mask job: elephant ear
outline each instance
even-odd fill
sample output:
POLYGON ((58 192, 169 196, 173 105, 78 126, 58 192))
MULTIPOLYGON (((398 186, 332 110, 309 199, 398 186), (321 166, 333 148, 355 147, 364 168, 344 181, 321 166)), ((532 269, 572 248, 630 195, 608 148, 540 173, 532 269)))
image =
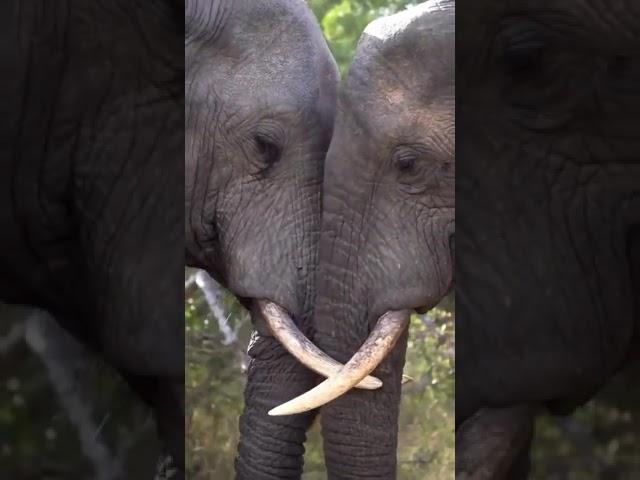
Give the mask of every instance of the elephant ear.
POLYGON ((185 38, 187 42, 192 41, 200 41, 204 43, 214 44, 219 39, 230 16, 233 7, 234 1, 215 0, 183 0, 185 8, 185 38))

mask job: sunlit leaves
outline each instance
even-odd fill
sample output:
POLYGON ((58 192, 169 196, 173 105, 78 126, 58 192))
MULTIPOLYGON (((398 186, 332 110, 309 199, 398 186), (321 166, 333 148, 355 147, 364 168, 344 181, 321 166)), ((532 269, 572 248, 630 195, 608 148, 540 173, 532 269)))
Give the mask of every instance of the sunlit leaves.
POLYGON ((396 12, 419 2, 404 0, 310 0, 309 2, 320 22, 325 35, 343 76, 346 74, 354 54, 356 45, 367 24, 376 18, 396 12))

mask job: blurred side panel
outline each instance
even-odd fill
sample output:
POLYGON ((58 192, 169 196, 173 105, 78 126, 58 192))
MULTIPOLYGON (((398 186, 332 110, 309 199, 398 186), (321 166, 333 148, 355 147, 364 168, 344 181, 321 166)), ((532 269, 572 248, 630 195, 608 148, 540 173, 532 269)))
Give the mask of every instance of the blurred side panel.
POLYGON ((548 0, 459 0, 457 11, 457 153, 456 204, 457 211, 456 332, 457 359, 456 382, 457 463, 459 478, 616 478, 638 477, 640 414, 637 389, 620 388, 636 375, 640 313, 640 82, 640 4, 630 1, 574 0, 559 2, 548 0))
POLYGON ((184 182, 184 2, 161 0, 147 2, 62 0, 53 2, 7 0, 0 7, 0 66, 0 283, 0 455, 3 478, 95 478, 100 479, 153 478, 157 470, 180 477, 184 461, 184 299, 182 291, 184 256, 183 210, 184 182))

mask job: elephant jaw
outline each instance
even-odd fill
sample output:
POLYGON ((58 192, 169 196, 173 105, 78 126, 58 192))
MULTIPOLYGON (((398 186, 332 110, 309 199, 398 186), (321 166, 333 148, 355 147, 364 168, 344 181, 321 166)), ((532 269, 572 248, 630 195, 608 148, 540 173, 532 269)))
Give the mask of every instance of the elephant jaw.
MULTIPOLYGON (((321 406, 337 398, 362 382, 379 365, 393 348, 399 338, 408 326, 411 310, 400 310, 398 311, 390 311, 381 316, 365 342, 347 363, 341 369, 339 363, 331 359, 321 352, 323 358, 328 358, 332 367, 332 372, 326 371, 328 378, 314 388, 295 398, 269 411, 269 415, 275 416, 288 415, 305 412, 321 406), (337 364, 338 370, 334 370, 337 364)), ((309 342, 316 350, 318 348, 309 342)))
MULTIPOLYGON (((287 351, 308 368, 325 377, 332 377, 337 375, 344 366, 323 352, 304 335, 297 327, 285 309, 268 300, 258 300, 257 305, 260 312, 274 337, 284 346, 287 351)), ((364 389, 376 389, 382 386, 382 380, 365 374, 353 386, 364 389)))

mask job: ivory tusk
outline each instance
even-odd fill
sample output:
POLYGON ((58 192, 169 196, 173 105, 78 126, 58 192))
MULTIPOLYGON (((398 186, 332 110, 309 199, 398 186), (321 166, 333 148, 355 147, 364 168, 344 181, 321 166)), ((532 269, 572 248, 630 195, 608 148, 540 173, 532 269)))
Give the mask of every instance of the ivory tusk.
POLYGON ((401 382, 403 385, 409 383, 413 382, 415 380, 413 377, 406 375, 403 374, 402 376, 402 380, 401 382))
MULTIPOLYGON (((300 362, 317 373, 326 377, 334 376, 342 369, 343 365, 323 352, 306 337, 297 327, 284 309, 271 301, 263 300, 258 300, 258 306, 272 333, 285 348, 290 353, 300 362)), ((366 376, 355 387, 365 389, 376 389, 382 387, 382 381, 372 376, 366 376)))
POLYGON ((401 311, 390 311, 380 317, 376 325, 365 342, 344 367, 335 375, 330 377, 312 389, 297 397, 269 411, 269 415, 275 416, 296 414, 311 410, 332 401, 352 388, 376 368, 394 347, 399 337, 408 326, 411 311, 403 310, 401 311))

